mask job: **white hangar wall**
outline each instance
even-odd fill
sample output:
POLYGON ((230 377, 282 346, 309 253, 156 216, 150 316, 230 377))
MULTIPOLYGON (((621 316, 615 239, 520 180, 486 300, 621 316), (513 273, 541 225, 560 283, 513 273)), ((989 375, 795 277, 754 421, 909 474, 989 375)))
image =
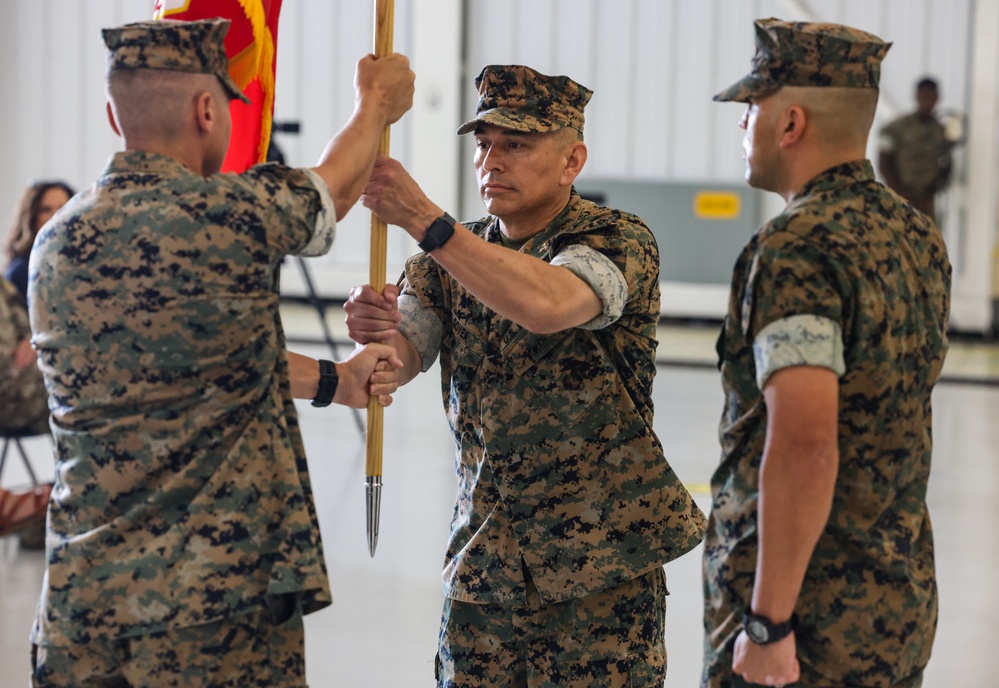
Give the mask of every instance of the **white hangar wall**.
MULTIPOLYGON (((752 19, 765 16, 843 22, 872 32, 895 43, 884 63, 877 126, 912 107, 912 85, 922 74, 934 75, 942 86, 941 110, 967 114, 969 142, 959 151, 957 183, 943 201, 942 221, 956 267, 954 322, 962 330, 989 327, 999 159, 999 46, 999 4, 991 0, 503 0, 396 0, 395 48, 411 56, 418 78, 414 111, 392 129, 393 150, 437 203, 466 217, 480 214, 471 167, 471 147, 453 134, 457 124, 471 115, 476 100, 471 81, 485 63, 523 63, 550 74, 568 74, 596 92, 587 110, 587 139, 591 156, 580 183, 645 184, 729 189, 754 194, 744 188, 738 105, 712 103, 711 96, 746 72, 753 49, 752 19)), ((5 20, 0 27, 0 90, 0 146, 7 160, 0 168, 0 212, 10 213, 27 179, 63 177, 79 188, 93 180, 119 142, 105 123, 103 87, 104 55, 99 28, 150 17, 153 0, 0 0, 5 20)), ((278 44, 276 121, 300 123, 300 134, 277 133, 276 140, 291 164, 312 165, 334 130, 344 123, 352 107, 352 77, 355 60, 372 49, 373 3, 368 0, 284 0, 278 44)), ((331 255, 308 262, 323 295, 340 296, 368 276, 368 215, 360 207, 346 217, 331 255)), ((724 284, 688 284, 664 274, 664 313, 716 316, 724 284)), ((732 225, 730 242, 781 208, 780 198, 760 193, 753 214, 732 225)), ((390 227, 389 279, 416 246, 390 227)), ((726 271, 735 255, 703 255, 694 258, 726 271)), ((303 285, 294 265, 283 274, 288 293, 300 293, 303 285)), ((678 225, 668 216, 645 218, 658 226, 678 225)))

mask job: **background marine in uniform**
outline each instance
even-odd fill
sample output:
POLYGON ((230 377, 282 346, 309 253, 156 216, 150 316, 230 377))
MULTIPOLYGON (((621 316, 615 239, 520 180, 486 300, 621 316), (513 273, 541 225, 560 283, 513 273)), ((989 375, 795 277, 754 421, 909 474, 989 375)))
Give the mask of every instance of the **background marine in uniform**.
POLYGON ((947 137, 945 127, 937 119, 934 113, 939 97, 938 83, 930 78, 923 78, 916 85, 916 96, 917 110, 894 120, 882 129, 879 139, 879 170, 888 185, 917 208, 935 220, 935 195, 947 187, 950 180, 952 168, 951 148, 953 144, 947 137))

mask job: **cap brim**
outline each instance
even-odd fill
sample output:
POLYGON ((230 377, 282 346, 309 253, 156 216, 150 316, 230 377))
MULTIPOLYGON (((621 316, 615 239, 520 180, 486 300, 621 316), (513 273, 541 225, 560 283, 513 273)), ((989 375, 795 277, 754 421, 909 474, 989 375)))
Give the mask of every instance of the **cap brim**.
POLYGON ((761 77, 752 74, 748 74, 737 82, 714 96, 713 100, 719 102, 748 102, 754 97, 759 97, 775 89, 765 87, 761 77))
POLYGON ((547 122, 543 122, 534 116, 526 115, 520 115, 513 111, 503 108, 498 108, 480 113, 478 117, 463 124, 457 129, 457 135, 462 135, 472 132, 481 124, 489 124, 504 128, 526 133, 546 132, 562 128, 562 125, 557 125, 547 122))
POLYGON ((233 80, 227 74, 225 78, 217 75, 224 89, 230 97, 232 99, 237 99, 247 104, 251 103, 250 99, 241 91, 233 80))

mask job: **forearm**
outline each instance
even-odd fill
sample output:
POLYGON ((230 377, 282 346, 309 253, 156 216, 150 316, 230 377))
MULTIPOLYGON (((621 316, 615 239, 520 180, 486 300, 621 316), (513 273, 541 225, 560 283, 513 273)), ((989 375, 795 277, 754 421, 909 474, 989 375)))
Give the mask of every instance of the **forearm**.
POLYGON ((384 343, 394 348, 403 365, 399 372, 399 385, 401 386, 406 384, 415 378, 422 370, 422 362, 419 354, 414 346, 401 334, 396 333, 384 343))
MULTIPOLYGON (((552 333, 584 324, 602 313, 603 303, 588 283, 566 268, 550 264, 538 258, 488 242, 458 223, 454 223, 454 230, 442 244, 432 249, 429 255, 478 300, 499 314, 536 333, 552 333)), ((425 240, 428 228, 443 215, 443 210, 430 200, 398 162, 384 156, 377 163, 365 193, 364 204, 388 223, 400 226, 418 243, 425 240)), ((540 222, 538 230, 548 223, 540 222)))
POLYGON ((578 326, 591 320, 602 312, 603 304, 591 287, 567 268, 551 265, 540 259, 487 242, 457 224, 454 236, 442 247, 432 252, 432 257, 457 281, 481 302, 496 312, 533 332, 552 333, 578 326))
POLYGON ((940 166, 940 170, 937 178, 935 182, 935 186, 934 190, 940 191, 946 188, 950 182, 952 174, 952 162, 948 159, 940 166))
POLYGON ((793 613, 814 548, 828 521, 831 508, 838 468, 838 455, 835 444, 821 444, 807 448, 770 448, 765 454, 760 471, 760 494, 758 510, 758 531, 759 543, 756 576, 752 600, 753 611, 778 622, 788 619, 793 613))
POLYGON ((318 392, 319 380, 319 365, 317 360, 307 356, 288 351, 287 354, 289 366, 291 391, 293 398, 312 400, 318 392))
POLYGON ((333 198, 338 220, 342 219, 358 200, 370 175, 377 155, 380 138, 384 129, 386 117, 378 108, 358 106, 345 127, 333 137, 326 147, 314 171, 324 179, 333 198))
POLYGON ((13 364, 17 371, 20 372, 37 363, 36 354, 30 342, 30 339, 23 339, 18 344, 13 354, 13 364))

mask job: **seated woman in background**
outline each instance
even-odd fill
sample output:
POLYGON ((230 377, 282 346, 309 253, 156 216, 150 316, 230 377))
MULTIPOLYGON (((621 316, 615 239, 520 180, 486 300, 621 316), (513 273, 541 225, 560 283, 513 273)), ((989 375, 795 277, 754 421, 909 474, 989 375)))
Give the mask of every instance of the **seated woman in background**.
POLYGON ((44 381, 36 362, 36 353, 30 343, 31 333, 27 309, 23 297, 8 279, 0 278, 0 431, 4 434, 22 433, 29 434, 44 434, 49 432, 48 420, 49 412, 44 381))
MULTIPOLYGON (((0 277, 0 435, 39 435, 50 433, 48 400, 43 377, 37 365, 36 353, 30 343, 31 334, 27 309, 23 297, 15 286, 5 278, 0 277)), ((22 549, 35 550, 44 549, 45 515, 51 484, 45 484, 15 494, 0 487, 0 538, 18 532, 22 549)))
POLYGON ((28 186, 23 194, 6 243, 6 250, 8 261, 5 271, 5 276, 21 293, 22 299, 26 299, 28 274, 28 263, 31 249, 36 235, 40 228, 74 195, 75 191, 65 182, 56 180, 35 182, 28 186))

